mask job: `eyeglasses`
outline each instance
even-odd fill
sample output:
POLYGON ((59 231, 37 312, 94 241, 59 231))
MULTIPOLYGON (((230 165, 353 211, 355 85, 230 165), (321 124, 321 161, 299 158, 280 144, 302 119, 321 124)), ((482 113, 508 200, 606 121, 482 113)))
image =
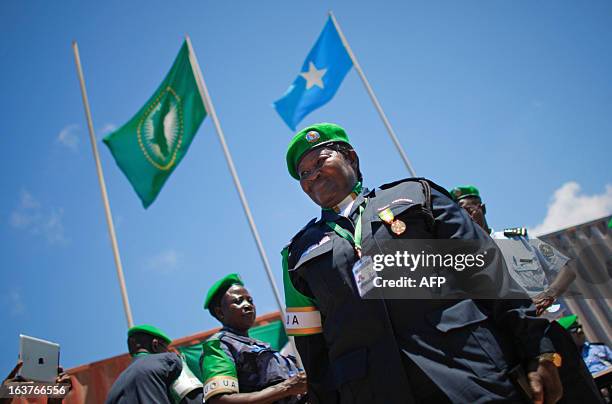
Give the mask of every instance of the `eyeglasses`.
POLYGON ((336 155, 338 152, 334 150, 328 150, 329 154, 322 154, 320 155, 314 168, 308 170, 304 170, 299 173, 299 177, 300 181, 305 180, 310 178, 321 169, 327 160, 332 157, 336 155))

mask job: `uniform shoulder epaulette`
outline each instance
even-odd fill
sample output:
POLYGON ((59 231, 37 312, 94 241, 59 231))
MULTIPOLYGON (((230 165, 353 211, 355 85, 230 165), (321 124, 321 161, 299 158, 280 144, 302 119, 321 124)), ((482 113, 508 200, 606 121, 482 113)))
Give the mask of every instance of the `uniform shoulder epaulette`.
POLYGON ((315 224, 317 220, 316 216, 315 218, 311 219, 308 223, 293 236, 286 245, 285 248, 290 246, 293 242, 295 240, 301 236, 304 232, 314 224, 315 224))
POLYGON ((431 188, 436 190, 451 199, 453 198, 451 196, 445 188, 426 178, 422 177, 411 177, 405 178, 400 180, 385 184, 381 185, 379 188, 384 190, 405 182, 427 182, 431 188))
POLYGON ((527 228, 523 227, 518 227, 516 228, 505 228, 503 232, 505 237, 513 237, 518 236, 527 237, 527 228))
POLYGON ((214 340, 218 340, 223 336, 224 332, 223 330, 220 330, 218 331, 206 339, 204 342, 206 342, 214 340))
POLYGON ((417 182, 421 180, 425 180, 425 178, 419 177, 411 177, 407 178, 404 178, 393 182, 382 184, 379 188, 384 190, 405 182, 417 182))

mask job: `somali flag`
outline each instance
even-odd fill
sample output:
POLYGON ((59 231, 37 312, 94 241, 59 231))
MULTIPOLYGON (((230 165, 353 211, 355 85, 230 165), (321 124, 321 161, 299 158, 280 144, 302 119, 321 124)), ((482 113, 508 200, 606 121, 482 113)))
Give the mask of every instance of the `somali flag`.
POLYGON ((309 113, 327 103, 336 93, 341 83, 353 64, 330 17, 318 39, 305 60, 297 77, 283 96, 274 103, 274 107, 280 116, 291 129, 295 130, 298 123, 309 113))

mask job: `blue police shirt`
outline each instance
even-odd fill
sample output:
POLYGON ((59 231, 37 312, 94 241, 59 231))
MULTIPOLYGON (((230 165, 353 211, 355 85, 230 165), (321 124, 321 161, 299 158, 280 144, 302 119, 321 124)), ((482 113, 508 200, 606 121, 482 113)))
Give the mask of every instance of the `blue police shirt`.
POLYGON ((582 349, 582 357, 587 367, 591 373, 596 373, 612 366, 612 350, 606 345, 602 343, 593 343, 585 342, 582 349))

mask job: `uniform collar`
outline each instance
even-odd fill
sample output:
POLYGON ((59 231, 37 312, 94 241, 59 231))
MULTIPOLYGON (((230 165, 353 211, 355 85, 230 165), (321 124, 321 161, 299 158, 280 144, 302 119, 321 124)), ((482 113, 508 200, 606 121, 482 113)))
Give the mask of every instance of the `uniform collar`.
POLYGON ((222 331, 229 332, 233 334, 241 337, 250 338, 248 335, 248 332, 244 333, 245 332, 241 332, 231 327, 227 326, 223 326, 222 331))
POLYGON ((133 355, 132 356, 132 360, 136 360, 136 359, 152 354, 149 352, 139 352, 133 355))
POLYGON ((249 336, 239 332, 231 327, 224 326, 221 330, 227 334, 231 334, 231 338, 233 338, 244 343, 253 344, 260 346, 267 347, 271 345, 263 341, 258 340, 249 336))
POLYGON ((353 191, 334 208, 322 208, 321 220, 326 221, 330 221, 334 222, 343 217, 351 218, 358 207, 363 203, 365 199, 364 195, 368 193, 368 189, 361 186, 361 183, 357 183, 353 191))
POLYGON ((334 212, 341 216, 348 217, 354 202, 357 197, 356 193, 351 192, 348 196, 343 199, 340 203, 333 208, 334 212))

